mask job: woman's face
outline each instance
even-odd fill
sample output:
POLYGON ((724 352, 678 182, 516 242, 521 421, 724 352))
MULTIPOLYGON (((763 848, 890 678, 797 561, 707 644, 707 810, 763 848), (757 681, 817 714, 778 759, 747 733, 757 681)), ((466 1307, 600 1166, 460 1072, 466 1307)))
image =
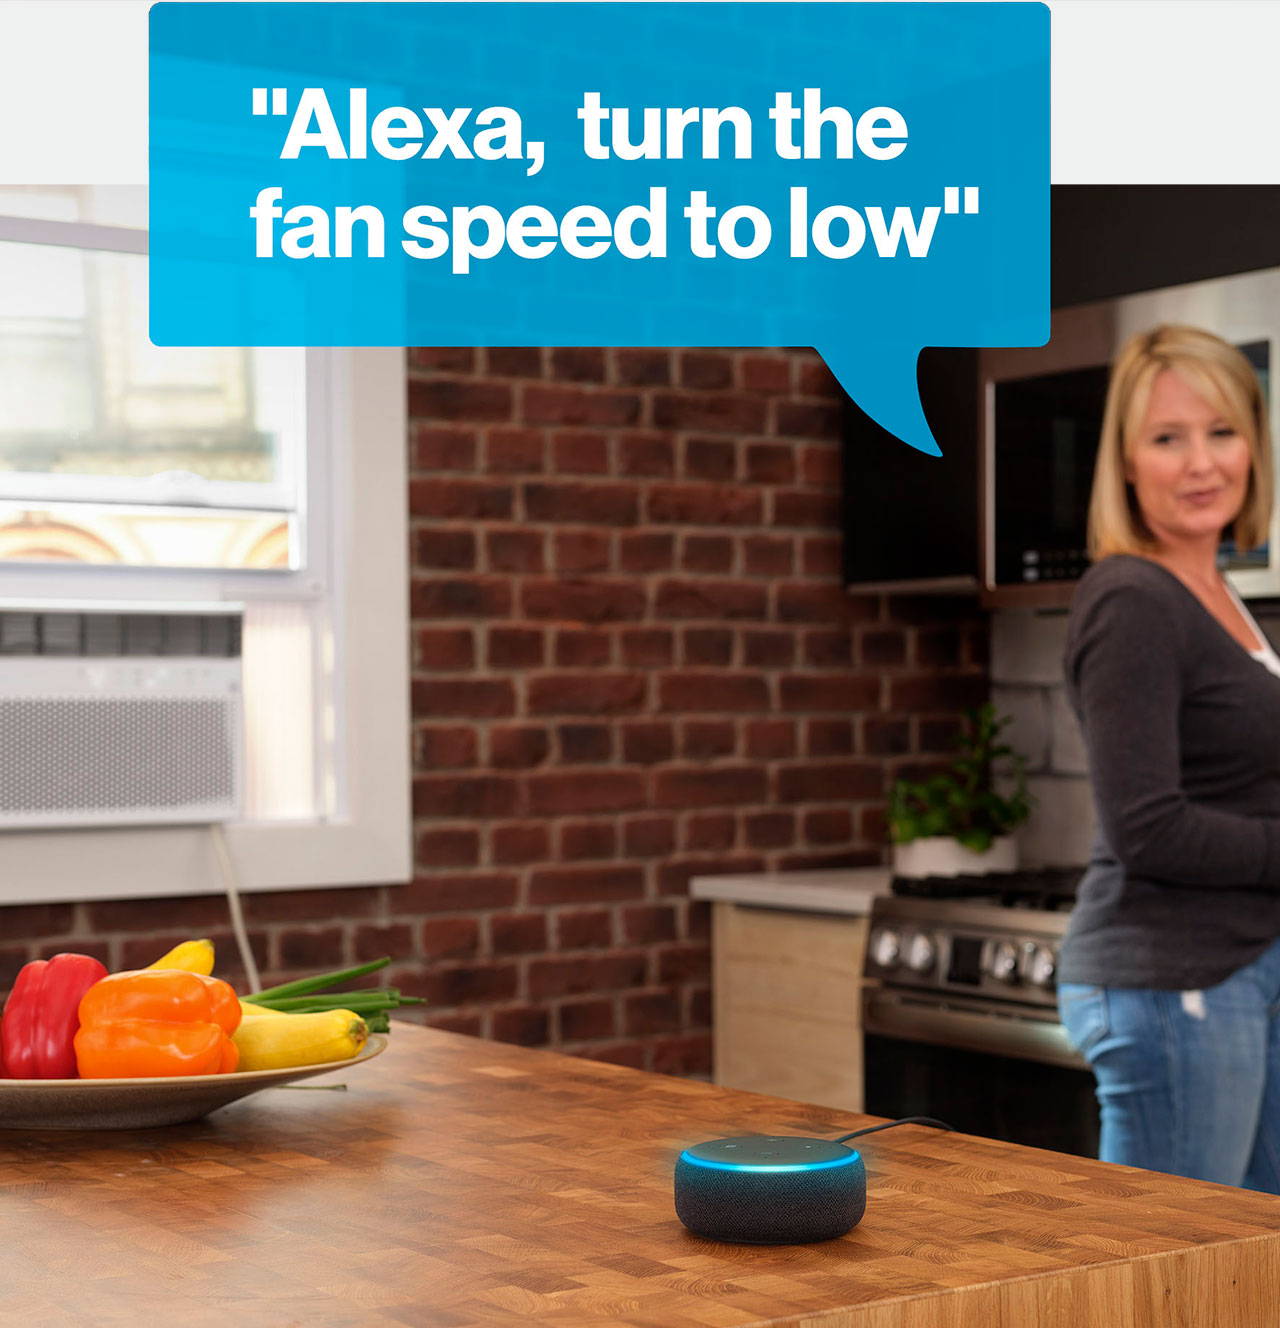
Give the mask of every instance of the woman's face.
POLYGON ((1174 370, 1162 370, 1155 379, 1145 415, 1129 445, 1125 471, 1143 515, 1153 535, 1163 544, 1216 541, 1224 527, 1237 517, 1245 499, 1251 465, 1249 441, 1188 385, 1174 370))

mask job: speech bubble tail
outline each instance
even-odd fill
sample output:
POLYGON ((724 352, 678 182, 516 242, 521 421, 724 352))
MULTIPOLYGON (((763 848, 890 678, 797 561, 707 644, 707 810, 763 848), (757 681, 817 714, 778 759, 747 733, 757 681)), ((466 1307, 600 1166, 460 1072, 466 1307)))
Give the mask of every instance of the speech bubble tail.
POLYGON ((855 347, 819 347, 823 359, 842 387, 864 412, 904 443, 934 457, 942 454, 924 414, 918 391, 917 365, 920 348, 879 342, 855 347))

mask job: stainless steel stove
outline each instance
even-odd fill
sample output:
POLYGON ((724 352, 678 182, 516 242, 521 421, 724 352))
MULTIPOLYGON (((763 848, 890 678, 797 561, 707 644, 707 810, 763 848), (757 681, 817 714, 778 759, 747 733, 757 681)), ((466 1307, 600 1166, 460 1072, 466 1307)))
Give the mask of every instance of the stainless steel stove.
POLYGON ((924 1114, 939 1116, 962 1129, 1070 1152, 1091 1153, 1096 1145, 1096 1113, 1091 1076, 1059 1024, 1056 1006, 1056 957, 1074 900, 1080 869, 1054 869, 962 877, 895 878, 891 894, 874 900, 871 913, 863 1013, 866 1034, 867 1110, 883 1115, 924 1114))

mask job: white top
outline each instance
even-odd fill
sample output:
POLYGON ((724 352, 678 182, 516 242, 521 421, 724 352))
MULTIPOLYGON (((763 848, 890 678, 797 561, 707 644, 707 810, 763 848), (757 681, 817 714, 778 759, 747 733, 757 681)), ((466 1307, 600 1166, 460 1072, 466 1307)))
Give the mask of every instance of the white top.
POLYGON ((1276 676, 1280 676, 1280 658, 1271 646, 1267 638, 1245 606, 1229 580, 1224 577, 1224 582, 1241 615, 1257 637, 1263 644, 1261 649, 1247 651, 1251 656, 1276 676))

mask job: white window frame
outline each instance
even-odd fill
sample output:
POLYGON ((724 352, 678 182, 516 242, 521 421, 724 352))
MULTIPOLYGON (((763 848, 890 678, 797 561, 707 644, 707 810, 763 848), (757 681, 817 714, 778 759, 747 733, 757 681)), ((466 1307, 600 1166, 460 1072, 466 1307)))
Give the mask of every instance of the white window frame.
MULTIPOLYGON (((0 599, 87 600, 325 599, 332 630, 328 651, 329 686, 317 688, 318 704, 332 705, 326 720, 336 783, 332 814, 313 820, 233 823, 226 828, 243 891, 332 887, 405 881, 412 875, 408 616, 406 355, 403 348, 317 348, 307 351, 306 563, 296 572, 0 565, 0 599)), ((0 832, 0 904, 218 894, 224 887, 208 826, 0 832)), ((145 253, 146 233, 118 227, 0 218, 0 239, 145 253)))

